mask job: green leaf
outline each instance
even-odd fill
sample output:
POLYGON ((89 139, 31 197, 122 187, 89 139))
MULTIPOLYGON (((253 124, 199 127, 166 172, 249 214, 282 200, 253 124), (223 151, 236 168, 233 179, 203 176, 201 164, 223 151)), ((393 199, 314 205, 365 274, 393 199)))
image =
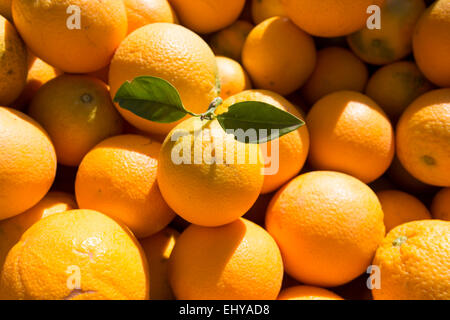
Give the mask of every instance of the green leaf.
POLYGON ((165 80, 160 78, 149 76, 142 76, 134 78, 131 82, 127 81, 119 88, 113 100, 118 103, 120 107, 126 109, 139 116, 145 119, 161 123, 171 123, 179 120, 191 113, 184 108, 179 94, 175 87, 165 80))
POLYGON ((264 102, 248 101, 235 104, 229 107, 228 111, 217 116, 217 119, 224 130, 233 130, 236 140, 246 143, 264 143, 278 138, 297 129, 305 124, 302 120, 287 112, 264 102), (242 130, 247 134, 242 135, 242 130), (241 132, 235 131, 241 128, 241 132))

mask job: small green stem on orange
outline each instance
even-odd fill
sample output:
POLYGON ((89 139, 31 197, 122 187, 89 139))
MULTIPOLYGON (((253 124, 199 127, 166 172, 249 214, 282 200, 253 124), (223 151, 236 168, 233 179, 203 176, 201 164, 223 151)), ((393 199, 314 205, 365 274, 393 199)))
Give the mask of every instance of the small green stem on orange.
POLYGON ((400 247, 403 243, 407 241, 407 237, 405 236, 400 236, 398 237, 392 242, 393 246, 398 247, 400 247))

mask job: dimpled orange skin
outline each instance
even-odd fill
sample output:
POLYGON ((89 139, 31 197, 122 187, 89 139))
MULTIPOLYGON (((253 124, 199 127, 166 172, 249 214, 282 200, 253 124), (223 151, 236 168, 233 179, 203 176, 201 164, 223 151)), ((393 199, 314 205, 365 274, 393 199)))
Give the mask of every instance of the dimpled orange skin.
POLYGON ((90 151, 85 157, 80 165, 76 179, 75 188, 77 201, 80 208, 97 210, 123 222, 139 238, 147 237, 165 228, 175 216, 163 199, 156 183, 156 174, 158 163, 158 153, 162 145, 147 137, 136 135, 123 135, 110 138, 103 141, 90 151))
POLYGON ((422 202, 414 196, 404 192, 396 190, 384 190, 376 193, 382 206, 384 217, 384 223, 386 228, 386 232, 388 232, 397 226, 411 221, 431 219, 431 214, 422 202))
POLYGON ((277 300, 344 300, 343 298, 332 292, 323 288, 308 286, 300 285, 302 286, 296 286, 285 289, 281 291, 279 295, 277 300))
POLYGON ((291 181, 281 189, 276 194, 269 205, 266 216, 266 228, 276 241, 282 253, 285 269, 290 276, 303 283, 318 286, 330 287, 344 284, 354 279, 364 272, 371 262, 376 249, 383 239, 385 234, 385 228, 383 222, 383 212, 379 201, 374 192, 366 185, 357 179, 342 173, 327 171, 316 171, 301 175, 291 181))
POLYGON ((338 47, 328 47, 319 51, 317 55, 317 63, 313 73, 301 90, 302 96, 309 105, 312 105, 327 94, 342 90, 351 90, 361 92, 364 90, 368 79, 368 70, 366 65, 350 51, 346 49, 338 47))
POLYGON ((18 111, 0 106, 0 220, 12 217, 25 211, 32 207, 36 204, 43 198, 50 188, 54 180, 56 173, 56 157, 54 147, 47 134, 42 127, 28 116, 18 111))
POLYGON ((117 300, 128 299, 137 300, 148 299, 149 283, 147 262, 139 244, 130 231, 105 215, 95 211, 87 210, 73 210, 52 215, 39 221, 26 231, 19 242, 12 248, 8 255, 2 271, 0 281, 0 298, 10 300, 99 300, 108 299, 117 300), (79 272, 81 289, 75 289, 77 272, 79 272))
POLYGON ((374 300, 450 300, 450 283, 449 279, 450 269, 450 222, 439 220, 422 220, 407 223, 397 227, 390 231, 377 251, 373 263, 380 268, 381 282, 381 288, 372 290, 374 300))
POLYGON ((397 128, 397 154, 402 164, 414 177, 423 182, 432 185, 445 187, 450 186, 450 89, 437 89, 424 94, 414 101, 405 111, 399 121, 397 128))
POLYGON ((246 21, 242 20, 238 20, 228 27, 212 35, 209 42, 212 49, 216 55, 220 55, 228 57, 237 61, 241 61, 241 57, 242 51, 246 38, 253 28, 252 24, 246 21))
POLYGON ((30 105, 29 112, 30 116, 40 123, 49 134, 54 144, 59 164, 70 166, 78 166, 83 158, 96 144, 109 137, 120 134, 123 130, 123 121, 112 103, 108 88, 102 81, 88 76, 64 74, 48 82, 40 88, 34 97, 30 105))
POLYGON ((220 97, 224 99, 248 89, 251 89, 251 82, 246 72, 239 63, 229 58, 225 57, 218 56, 216 59, 218 67, 220 78, 221 88, 221 92, 220 97))
POLYGON ((371 99, 361 93, 350 91, 339 91, 326 96, 317 102, 310 111, 306 119, 311 139, 310 156, 309 161, 315 169, 340 171, 356 177, 366 183, 370 183, 378 178, 390 167, 394 154, 394 133, 390 121, 378 105, 371 99))
POLYGON ((169 0, 176 12, 182 24, 191 30, 197 33, 209 33, 217 31, 226 27, 233 23, 238 18, 244 7, 245 0, 191 0, 187 1, 183 0, 169 0))
POLYGON ((316 62, 316 50, 312 37, 297 27, 287 17, 273 17, 262 22, 253 29, 248 36, 243 48, 242 57, 243 65, 249 74, 255 87, 263 89, 271 90, 283 95, 289 94, 302 86, 313 72, 316 62))
POLYGON ((0 271, 2 267, 9 250, 19 241, 23 233, 35 223, 41 219, 53 214, 78 208, 77 207, 74 196, 63 192, 49 192, 38 204, 23 213, 8 219, 0 221, 0 271))
POLYGON ((431 209, 432 214, 433 218, 438 219, 449 221, 450 221, 450 187, 448 187, 440 190, 435 196, 432 202, 431 209))
POLYGON ((289 17, 301 28, 312 35, 322 37, 335 37, 344 36, 356 31, 364 27, 370 15, 367 12, 368 7, 372 5, 382 6, 385 0, 323 0, 319 1, 315 0, 282 0, 289 17))
POLYGON ((448 53, 450 50, 450 0, 438 0, 433 3, 425 12, 418 21, 413 39, 413 48, 414 56, 419 67, 428 79, 440 87, 450 87, 450 59, 448 53))
MULTIPOLYGON (((264 165, 269 171, 272 165, 273 167, 278 156, 278 168, 275 174, 265 175, 263 187, 261 193, 265 194, 276 190, 299 173, 305 163, 309 149, 309 132, 306 124, 297 130, 282 137, 275 142, 269 142, 270 143, 260 145, 262 150, 268 149, 263 154, 265 158, 270 161, 264 165), (278 144, 278 154, 272 154, 272 150, 276 150, 276 144, 278 144)), ((246 90, 227 99, 223 103, 218 109, 217 113, 225 112, 230 106, 236 103, 247 101, 254 101, 265 102, 290 113, 303 120, 301 113, 294 105, 281 96, 273 92, 265 90, 246 90)))
POLYGON ((86 73, 100 69, 108 64, 115 50, 126 35, 127 29, 127 22, 126 9, 123 1, 112 0, 94 1, 72 0, 47 0, 25 1, 15 0, 12 4, 12 10, 15 25, 27 45, 37 56, 51 65, 65 72, 74 73, 86 73), (80 17, 80 29, 71 27, 75 21, 71 17, 78 13, 80 17), (67 13, 69 6, 78 6, 79 12, 75 10, 67 13))
POLYGON ((148 24, 158 22, 177 23, 178 20, 175 13, 172 8, 168 0, 124 0, 124 3, 127 10, 128 30, 128 34, 141 27, 148 24))
POLYGON ((192 225, 182 233, 176 244, 169 262, 169 279, 177 299, 190 300, 276 300, 280 290, 283 276, 283 265, 280 252, 274 240, 264 229, 245 219, 241 219, 221 227, 209 228, 192 225))
MULTIPOLYGON (((206 111, 210 103, 218 96, 220 89, 218 70, 214 54, 205 41, 193 32, 181 26, 167 23, 155 23, 143 27, 130 34, 121 44, 115 54, 110 66, 109 83, 111 90, 111 96, 114 97, 117 91, 125 81, 130 81, 139 76, 153 76, 162 78, 171 83, 179 92, 184 106, 189 110, 195 113, 202 113, 206 111)), ((134 126, 146 132, 161 135, 167 134, 177 123, 163 124, 154 122, 144 119, 116 105, 119 111, 126 120, 134 126)))

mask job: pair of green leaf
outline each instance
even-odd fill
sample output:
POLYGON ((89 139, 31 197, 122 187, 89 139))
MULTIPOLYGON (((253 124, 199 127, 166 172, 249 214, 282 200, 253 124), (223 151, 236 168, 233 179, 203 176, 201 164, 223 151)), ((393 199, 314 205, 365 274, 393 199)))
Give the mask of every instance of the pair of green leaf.
POLYGON ((256 135, 252 136, 234 135, 237 140, 248 143, 264 143, 282 136, 301 127, 305 123, 291 114, 264 102, 250 101, 237 103, 229 107, 228 111, 219 115, 213 114, 222 101, 220 98, 214 100, 205 113, 201 114, 192 113, 184 107, 177 89, 164 79, 150 76, 140 76, 129 82, 125 82, 117 92, 114 99, 120 106, 145 119, 161 123, 169 123, 177 121, 189 115, 206 119, 216 119, 225 131, 229 132, 254 130, 256 135))

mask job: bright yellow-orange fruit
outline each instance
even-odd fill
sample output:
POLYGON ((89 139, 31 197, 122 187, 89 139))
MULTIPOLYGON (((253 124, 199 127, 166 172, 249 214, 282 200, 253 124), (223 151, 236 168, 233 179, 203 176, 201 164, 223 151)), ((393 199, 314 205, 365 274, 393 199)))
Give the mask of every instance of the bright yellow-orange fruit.
POLYGON ((278 300, 343 300, 343 298, 332 292, 328 290, 318 287, 306 286, 302 285, 300 286, 296 286, 285 289, 281 291, 278 300))
POLYGON ((298 26, 310 34, 321 37, 333 37, 344 36, 359 30, 365 26, 370 14, 367 13, 369 6, 375 5, 382 6, 385 0, 322 0, 318 1, 314 0, 282 0, 288 15, 298 26))
POLYGON ((346 49, 338 47, 328 47, 319 51, 317 55, 317 61, 315 69, 311 76, 301 90, 302 95, 307 103, 312 105, 326 95, 337 91, 348 90, 362 92, 366 85, 368 78, 368 71, 366 65, 351 52, 346 49))
POLYGON ((416 178, 425 183, 437 186, 445 187, 450 186, 450 89, 440 89, 428 92, 416 99, 406 110, 400 118, 397 128, 397 154, 404 167, 416 178))
POLYGON ((326 96, 317 102, 310 111, 306 120, 311 137, 310 162, 316 169, 340 171, 356 177, 366 183, 372 182, 382 175, 389 167, 394 155, 394 133, 390 121, 378 105, 372 100, 361 93, 350 91, 339 91, 326 96))
POLYGON ((302 283, 325 287, 341 285, 354 279, 364 272, 371 262, 375 251, 384 238, 385 230, 383 222, 383 212, 379 201, 375 193, 366 185, 357 179, 342 173, 326 171, 316 171, 301 175, 288 183, 273 198, 267 210, 266 221, 266 228, 278 243, 282 254, 285 268, 287 273, 302 283))
POLYGON ((253 28, 252 24, 246 21, 242 20, 238 20, 228 27, 212 35, 209 42, 213 51, 216 55, 228 57, 237 61, 241 60, 242 51, 246 38, 253 28))
POLYGON ((21 1, 12 2, 12 9, 14 22, 20 34, 29 48, 40 58, 55 67, 66 72, 75 73, 85 73, 100 69, 108 64, 114 52, 127 33, 127 13, 123 1, 111 0, 95 1, 73 0, 47 0, 21 1))
POLYGON ((8 108, 0 107, 0 199, 0 220, 12 217, 29 209, 39 202, 49 190, 54 180, 56 173, 56 157, 53 145, 44 129, 36 122, 26 115, 18 111, 8 108))
POLYGON ((174 295, 170 286, 168 275, 168 262, 179 235, 177 231, 171 228, 167 228, 147 238, 139 240, 147 259, 149 268, 149 274, 151 279, 150 292, 150 300, 174 300, 174 295))
POLYGON ((379 272, 381 284, 380 289, 373 289, 372 293, 375 300, 450 300, 450 283, 449 279, 450 269, 450 222, 437 220, 423 220, 410 222, 397 227, 390 231, 380 246, 377 250, 373 263, 380 268, 379 272))
POLYGON ((418 21, 413 39, 413 46, 414 56, 419 67, 428 79, 437 85, 443 87, 450 87, 450 59, 448 53, 450 49, 450 0, 437 0, 428 8, 418 21))
POLYGON ((121 135, 104 140, 88 153, 81 163, 77 174, 75 186, 76 196, 80 208, 96 210, 123 222, 139 238, 150 236, 166 227, 174 217, 174 213, 163 200, 156 181, 158 162, 158 155, 161 147, 159 143, 147 137, 135 135, 121 135))
POLYGON ((432 202, 431 209, 431 211, 433 218, 443 220, 450 221, 450 187, 448 187, 440 190, 435 196, 432 202))
POLYGON ((245 0, 175 0, 169 0, 176 12, 182 24, 188 28, 198 33, 209 33, 217 31, 231 25, 239 16, 244 7, 245 0))
POLYGON ((411 221, 420 220, 431 219, 431 214, 422 202, 414 196, 404 192, 396 190, 384 190, 376 193, 382 206, 384 217, 384 223, 386 228, 386 232, 388 232, 397 226, 411 221))
POLYGON ((347 37, 348 43, 355 54, 363 60, 368 63, 380 65, 391 63, 407 56, 412 52, 412 38, 417 21, 426 8, 424 0, 386 0, 384 5, 381 9, 381 14, 380 18, 381 24, 381 29, 376 29, 363 28, 347 37))
POLYGON ((123 129, 123 121, 112 103, 107 86, 99 80, 91 77, 79 75, 70 75, 64 74, 48 82, 38 90, 31 103, 29 110, 30 116, 40 123, 49 134, 54 144, 57 156, 58 163, 70 166, 78 166, 85 155, 90 150, 98 143, 110 136, 120 134, 123 129))
POLYGON ((316 52, 314 43, 312 37, 297 27, 287 17, 274 17, 266 20, 255 27, 248 36, 244 45, 242 56, 243 66, 249 74, 255 87, 274 91, 282 95, 286 95, 291 93, 303 85, 312 73, 316 63, 316 52))
MULTIPOLYGON (((299 173, 305 163, 309 149, 309 134, 307 126, 305 125, 296 131, 288 134, 274 141, 260 145, 265 159, 265 164, 266 174, 264 177, 264 183, 261 192, 268 193, 276 190, 299 173)), ((218 113, 224 112, 232 105, 239 102, 252 101, 265 102, 290 113, 303 120, 303 118, 299 110, 291 103, 281 96, 273 92, 265 90, 247 90, 233 96, 224 101, 222 105, 218 108, 218 113)))
POLYGON ((1 1, 0 2, 0 15, 12 21, 12 15, 11 8, 12 0, 3 0, 1 1))
POLYGON ((279 293, 283 276, 283 265, 279 249, 271 236, 262 228, 251 222, 244 219, 240 219, 232 223, 220 227, 210 228, 192 225, 185 230, 177 241, 169 262, 169 279, 177 299, 220 300, 275 300, 279 293))
POLYGON ((251 82, 246 72, 239 63, 231 59, 226 57, 218 56, 216 59, 220 78, 221 88, 221 92, 220 97, 224 99, 248 89, 251 89, 251 82))
MULTIPOLYGON (((193 32, 181 26, 168 23, 155 23, 143 27, 130 34, 121 44, 115 54, 110 66, 109 83, 111 90, 111 96, 114 97, 117 91, 125 81, 130 81, 139 76, 153 76, 162 78, 171 83, 179 92, 183 103, 187 109, 195 113, 202 113, 206 111, 212 100, 218 96, 220 89, 220 84, 215 56, 205 41, 193 32)), ((164 124, 153 122, 140 117, 125 109, 117 107, 124 118, 134 126, 146 132, 160 135, 167 134, 177 123, 164 124)))
POLYGON ((168 0, 124 0, 125 6, 127 11, 128 29, 128 34, 141 27, 148 24, 158 22, 176 23, 178 20, 175 13, 172 8, 168 0))
POLYGON ((282 3, 282 0, 252 0, 251 4, 251 8, 252 16, 254 23, 258 24, 267 19, 276 16, 287 16, 286 10, 282 3))
POLYGON ((39 221, 26 231, 18 243, 10 250, 1 273, 0 284, 0 299, 17 300, 89 300, 110 299, 114 300, 131 299, 141 300, 148 299, 149 289, 149 282, 147 264, 144 254, 139 244, 130 231, 110 218, 98 212, 89 210, 73 210, 52 215, 39 221))

